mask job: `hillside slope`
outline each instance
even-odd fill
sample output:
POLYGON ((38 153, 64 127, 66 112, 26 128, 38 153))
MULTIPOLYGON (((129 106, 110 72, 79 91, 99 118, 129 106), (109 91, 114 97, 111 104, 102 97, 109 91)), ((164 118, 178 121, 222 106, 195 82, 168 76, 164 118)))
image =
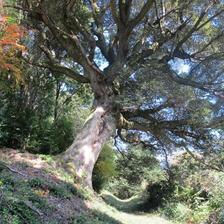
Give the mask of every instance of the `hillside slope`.
POLYGON ((0 149, 0 223, 9 224, 69 224, 117 224, 121 223, 126 224, 138 223, 145 224, 149 223, 154 224, 168 224, 167 221, 155 215, 133 214, 122 212, 106 204, 99 196, 87 191, 72 183, 72 178, 61 169, 57 165, 53 157, 41 155, 35 155, 27 153, 21 153, 12 149, 0 149))
POLYGON ((57 168, 57 164, 51 156, 40 156, 27 153, 19 153, 18 151, 10 149, 5 149, 0 151, 0 223, 9 224, 31 224, 38 224, 42 223, 47 224, 57 224, 94 223, 109 223, 113 224, 119 222, 91 208, 91 200, 89 199, 96 197, 85 190, 73 185, 71 177, 65 173, 61 169, 57 168))

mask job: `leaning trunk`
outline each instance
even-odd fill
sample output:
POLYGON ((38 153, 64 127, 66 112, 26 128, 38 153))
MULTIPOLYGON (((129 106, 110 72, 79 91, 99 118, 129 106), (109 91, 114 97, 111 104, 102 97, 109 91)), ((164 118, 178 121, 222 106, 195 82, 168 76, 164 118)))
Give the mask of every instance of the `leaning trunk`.
POLYGON ((63 163, 68 171, 73 175, 76 180, 89 187, 92 188, 92 172, 95 164, 97 160, 103 146, 111 135, 112 135, 115 130, 115 120, 112 115, 111 106, 105 105, 102 106, 98 105, 93 112, 84 125, 84 126, 80 133, 78 134, 73 143, 69 148, 63 155, 63 163))

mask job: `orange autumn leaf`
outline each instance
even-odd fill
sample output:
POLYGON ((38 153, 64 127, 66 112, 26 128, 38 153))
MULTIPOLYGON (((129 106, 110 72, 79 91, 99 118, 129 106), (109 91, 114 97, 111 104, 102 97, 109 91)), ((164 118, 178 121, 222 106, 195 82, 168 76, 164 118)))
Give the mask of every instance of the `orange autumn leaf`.
POLYGON ((5 16, 0 16, 0 67, 1 71, 9 72, 7 71, 9 71, 13 73, 17 81, 21 79, 21 65, 20 60, 18 57, 18 53, 20 52, 24 52, 25 50, 25 46, 21 45, 19 42, 24 35, 24 29, 22 29, 22 27, 17 24, 13 23, 8 23, 7 21, 9 17, 5 16))

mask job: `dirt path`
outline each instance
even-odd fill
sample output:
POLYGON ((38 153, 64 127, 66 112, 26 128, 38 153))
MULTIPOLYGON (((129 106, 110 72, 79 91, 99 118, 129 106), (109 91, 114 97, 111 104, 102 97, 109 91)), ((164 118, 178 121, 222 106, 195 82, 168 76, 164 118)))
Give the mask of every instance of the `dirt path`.
POLYGON ((122 224, 173 224, 167 220, 166 219, 161 217, 157 214, 148 214, 144 213, 142 214, 138 214, 123 212, 119 211, 116 209, 108 205, 102 206, 102 202, 98 203, 100 204, 96 203, 94 204, 95 209, 101 212, 118 221, 122 224))
POLYGON ((112 218, 115 218, 123 224, 157 224, 171 224, 171 223, 163 218, 158 216, 159 215, 148 215, 144 214, 140 215, 135 214, 131 214, 117 211, 117 213, 114 213, 114 217, 112 218))
MULTIPOLYGON (((110 217, 115 219, 121 223, 122 224, 171 224, 173 223, 169 221, 164 218, 159 216, 159 214, 151 213, 139 213, 129 212, 127 208, 133 208, 133 205, 130 205, 134 202, 135 203, 137 202, 136 198, 135 198, 131 200, 121 200, 115 197, 109 193, 106 193, 107 197, 107 201, 109 197, 111 199, 113 200, 109 202, 110 205, 107 204, 102 202, 103 201, 98 202, 94 201, 94 208, 99 211, 103 213, 108 215, 110 217), (123 212, 122 209, 126 209, 123 212)), ((104 195, 105 197, 105 192, 104 195)))

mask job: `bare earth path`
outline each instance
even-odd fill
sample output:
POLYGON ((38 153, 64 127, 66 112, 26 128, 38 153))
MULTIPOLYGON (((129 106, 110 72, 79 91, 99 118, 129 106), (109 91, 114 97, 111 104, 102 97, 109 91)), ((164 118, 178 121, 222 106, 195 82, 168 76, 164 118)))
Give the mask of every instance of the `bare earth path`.
MULTIPOLYGON (((125 212, 120 210, 122 210, 122 206, 131 206, 132 201, 136 202, 135 198, 130 201, 131 200, 121 200, 115 197, 109 193, 104 193, 103 197, 105 198, 105 194, 106 195, 114 200, 108 204, 113 205, 111 206, 105 204, 105 206, 102 206, 102 201, 98 203, 95 200, 94 205, 95 209, 100 211, 115 219, 121 223, 122 224, 171 224, 173 223, 169 221, 164 218, 159 216, 159 214, 151 213, 137 213, 125 211, 125 212)), ((108 201, 108 197, 106 201, 107 203, 108 201)), ((127 207, 124 208, 127 209, 127 207)))
POLYGON ((115 218, 123 224, 171 224, 171 223, 163 218, 158 216, 159 215, 150 215, 142 214, 144 215, 131 214, 117 211, 117 215, 115 211, 113 219, 114 218, 115 218))

